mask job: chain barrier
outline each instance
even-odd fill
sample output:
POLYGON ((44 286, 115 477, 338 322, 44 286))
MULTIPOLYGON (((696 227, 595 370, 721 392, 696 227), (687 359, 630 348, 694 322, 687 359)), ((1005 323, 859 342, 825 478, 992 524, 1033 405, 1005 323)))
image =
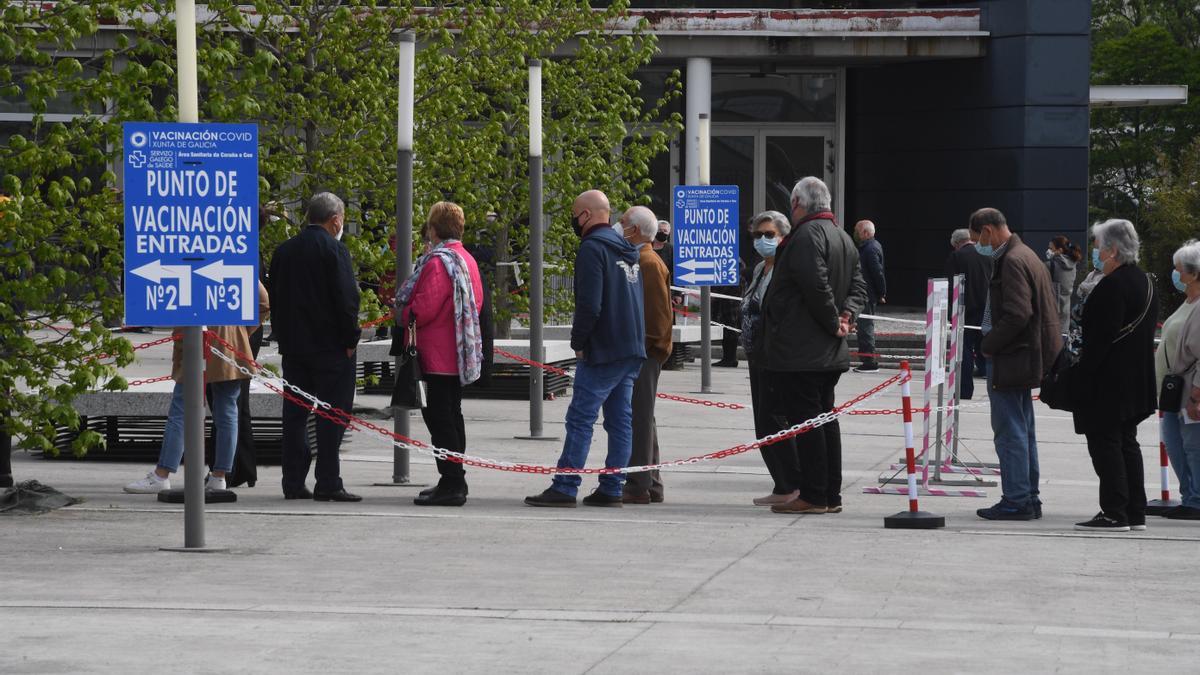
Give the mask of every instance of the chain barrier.
POLYGON ((722 459, 770 445, 805 433, 836 420, 852 411, 854 407, 878 396, 892 386, 911 378, 907 372, 896 375, 839 407, 787 429, 749 443, 686 458, 652 465, 629 467, 575 468, 508 462, 428 446, 421 442, 386 429, 338 409, 280 378, 276 378, 285 389, 293 391, 296 395, 286 393, 261 375, 262 367, 249 356, 240 352, 229 343, 214 334, 208 333, 209 350, 217 357, 296 404, 300 405, 328 420, 351 429, 367 429, 388 438, 394 445, 415 450, 433 457, 475 467, 510 472, 548 475, 559 474, 576 474, 580 475, 630 473, 681 466, 722 459), (254 366, 259 372, 252 372, 238 360, 254 366), (218 348, 218 344, 234 356, 228 356, 218 348))
POLYGON ((145 379, 132 380, 127 382, 127 387, 135 387, 150 384, 171 380, 173 376, 170 375, 163 376, 145 379))

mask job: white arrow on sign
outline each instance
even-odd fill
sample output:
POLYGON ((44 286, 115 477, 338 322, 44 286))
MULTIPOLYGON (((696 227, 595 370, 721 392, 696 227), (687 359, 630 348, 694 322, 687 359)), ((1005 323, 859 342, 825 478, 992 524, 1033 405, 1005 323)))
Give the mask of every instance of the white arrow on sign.
POLYGON ((175 278, 179 280, 179 306, 191 306, 191 291, 192 283, 190 266, 184 265, 162 265, 160 260, 156 260, 129 271, 131 273, 161 285, 163 278, 175 278))
POLYGON ((686 270, 692 271, 701 270, 711 270, 715 269, 716 261, 685 260, 678 263, 678 266, 686 270))
POLYGON ((712 282, 717 282, 717 278, 712 274, 698 274, 694 272, 688 272, 687 274, 681 275, 678 278, 683 282, 689 284, 693 284, 699 281, 712 282))
POLYGON ((241 318, 248 321, 253 319, 254 307, 253 303, 257 303, 257 293, 253 281, 253 265, 226 265, 221 259, 211 264, 197 269, 195 273, 216 282, 222 282, 228 278, 241 279, 241 318))

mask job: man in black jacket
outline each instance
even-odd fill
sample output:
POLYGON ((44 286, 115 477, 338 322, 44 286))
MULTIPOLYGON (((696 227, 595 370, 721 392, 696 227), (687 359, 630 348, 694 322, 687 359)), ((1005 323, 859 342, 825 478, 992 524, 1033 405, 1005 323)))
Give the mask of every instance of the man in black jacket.
MULTIPOLYGON (((308 227, 276 248, 270 267, 272 322, 282 360, 284 379, 338 409, 349 411, 353 402, 355 382, 355 350, 361 335, 358 316, 360 304, 359 290, 348 249, 340 241, 344 226, 344 202, 329 192, 314 194, 308 207, 308 227)), ((306 431, 309 408, 285 400, 283 412, 283 491, 286 499, 314 499, 318 501, 360 501, 362 497, 346 492, 341 481, 338 455, 345 428, 319 415, 316 422, 317 460, 315 489, 310 492, 304 484, 312 461, 306 431)))
MULTIPOLYGON (((964 274, 964 318, 968 326, 980 326, 984 313, 992 271, 992 259, 979 253, 973 235, 967 227, 952 232, 950 243, 954 250, 947 259, 945 271, 947 277, 952 278, 959 274, 964 274)), ((983 376, 985 361, 980 348, 982 336, 978 329, 968 329, 963 332, 962 371, 960 378, 960 395, 964 400, 973 398, 974 384, 973 376, 983 376)))
MULTIPOLYGON (((841 375, 849 369, 849 354, 845 338, 868 298, 855 243, 837 223, 830 209, 831 194, 823 181, 808 176, 797 183, 791 197, 793 229, 777 248, 773 276, 763 301, 764 351, 775 398, 790 427, 834 409, 834 389, 841 375)), ((798 487, 800 497, 788 503, 771 506, 776 513, 837 513, 841 511, 841 445, 839 424, 834 421, 796 437, 794 462, 781 457, 783 471, 790 473, 789 483, 798 487)))
MULTIPOLYGON (((854 233, 858 243, 859 256, 862 273, 867 286, 867 301, 862 311, 865 314, 875 314, 878 304, 886 304, 886 279, 883 247, 875 238, 875 224, 869 220, 862 220, 855 224, 854 233)), ((861 364, 855 372, 875 372, 879 370, 876 352, 874 321, 870 319, 860 318, 855 325, 858 336, 858 351, 863 355, 861 364)))

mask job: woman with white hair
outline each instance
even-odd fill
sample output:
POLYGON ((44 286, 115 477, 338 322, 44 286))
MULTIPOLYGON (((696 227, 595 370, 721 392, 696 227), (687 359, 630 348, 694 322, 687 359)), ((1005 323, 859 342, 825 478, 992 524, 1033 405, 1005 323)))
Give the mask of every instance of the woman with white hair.
POLYGON ((1085 435, 1093 466, 1100 480, 1099 499, 1101 511, 1089 521, 1076 524, 1076 529, 1088 531, 1115 531, 1144 530, 1146 501, 1142 457, 1136 434, 1138 424, 1154 413, 1157 405, 1154 372, 1154 342, 1157 311, 1153 283, 1138 266, 1139 238, 1132 224, 1124 220, 1110 220, 1093 227, 1093 265, 1105 275, 1091 293, 1084 308, 1081 327, 1081 346, 1078 363, 1066 372, 1076 433, 1085 435))
POLYGON ((1200 242, 1192 239, 1178 249, 1173 256, 1174 269, 1172 279, 1175 288, 1186 295, 1185 301, 1163 324, 1161 345, 1155 356, 1155 372, 1160 392, 1165 375, 1175 375, 1183 377, 1183 409, 1177 412, 1163 411, 1161 433, 1169 457, 1179 482, 1182 504, 1164 514, 1167 519, 1200 520, 1200 422, 1200 353, 1200 312, 1193 311, 1200 302, 1200 242))

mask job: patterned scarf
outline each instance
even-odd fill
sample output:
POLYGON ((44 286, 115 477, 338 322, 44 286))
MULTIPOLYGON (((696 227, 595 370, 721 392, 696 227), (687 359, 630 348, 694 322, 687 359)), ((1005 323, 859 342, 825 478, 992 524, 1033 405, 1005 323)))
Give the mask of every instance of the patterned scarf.
POLYGON ((444 240, 416 261, 413 272, 400 288, 396 297, 396 306, 401 307, 407 305, 426 264, 435 257, 440 259, 453 284, 454 316, 458 372, 461 384, 466 385, 480 378, 482 358, 482 340, 476 301, 468 267, 464 258, 445 245, 458 240, 444 240))

